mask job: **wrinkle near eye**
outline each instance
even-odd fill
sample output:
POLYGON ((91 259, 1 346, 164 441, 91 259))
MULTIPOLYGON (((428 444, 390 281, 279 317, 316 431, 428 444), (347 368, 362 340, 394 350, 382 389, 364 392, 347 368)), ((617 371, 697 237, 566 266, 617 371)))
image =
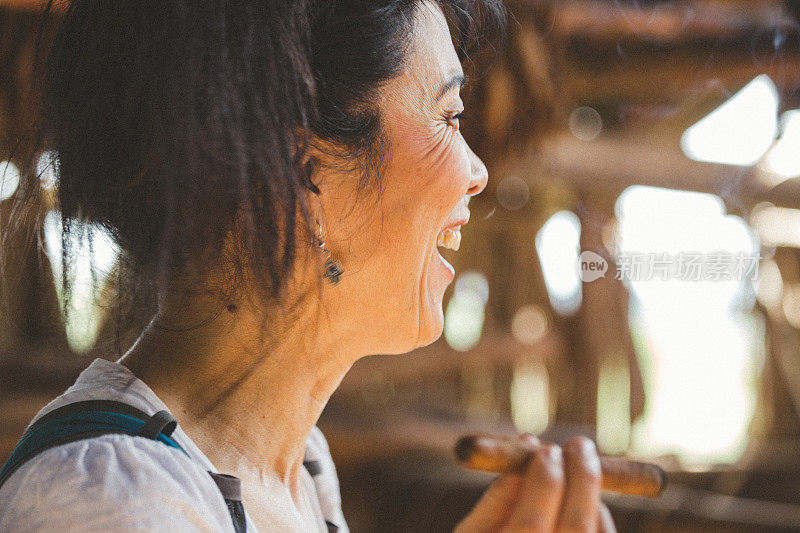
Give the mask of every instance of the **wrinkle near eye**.
POLYGON ((428 140, 426 149, 421 152, 420 161, 424 161, 426 166, 429 166, 433 170, 445 165, 452 156, 452 152, 457 149, 462 138, 460 132, 455 128, 446 123, 436 128, 435 132, 428 140))

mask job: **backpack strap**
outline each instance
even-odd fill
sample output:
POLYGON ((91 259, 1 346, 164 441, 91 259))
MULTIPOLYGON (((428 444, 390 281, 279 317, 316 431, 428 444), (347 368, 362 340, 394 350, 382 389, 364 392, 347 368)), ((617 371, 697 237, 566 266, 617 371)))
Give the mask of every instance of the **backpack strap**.
MULTIPOLYGON (((65 405, 44 415, 28 428, 0 470, 0 487, 18 468, 43 451, 65 444, 108 434, 124 434, 152 439, 177 449, 189 457, 186 451, 170 437, 177 427, 176 419, 165 409, 151 416, 125 403, 107 400, 88 400, 65 405)), ((221 493, 231 516, 236 533, 246 533, 246 521, 241 499, 240 481, 237 477, 209 472, 221 493)))
POLYGON ((135 435, 139 436, 156 441, 161 433, 169 437, 177 427, 177 422, 168 410, 161 410, 150 417, 135 435))
POLYGON ((246 523, 244 510, 241 498, 241 482, 239 478, 231 475, 209 472, 225 500, 229 512, 233 521, 235 533, 245 533, 246 529, 246 523))
MULTIPOLYGON (((162 411, 151 417, 131 406, 120 402, 104 400, 89 400, 65 405, 46 414, 29 427, 12 452, 9 458, 0 470, 0 485, 23 464, 45 450, 64 444, 108 434, 125 434, 136 435, 147 425, 147 421, 153 418, 161 419, 163 413, 172 418, 168 411, 162 411)), ((186 453, 170 436, 174 426, 170 428, 164 427, 168 432, 157 434, 152 438, 186 453)))

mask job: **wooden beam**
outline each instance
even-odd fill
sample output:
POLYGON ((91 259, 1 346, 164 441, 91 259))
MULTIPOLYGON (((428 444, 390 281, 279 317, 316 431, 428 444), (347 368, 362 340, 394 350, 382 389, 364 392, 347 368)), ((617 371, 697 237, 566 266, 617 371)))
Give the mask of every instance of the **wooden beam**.
POLYGON ((681 151, 677 139, 673 145, 651 142, 645 137, 636 138, 631 135, 604 135, 592 141, 582 141, 565 132, 553 136, 536 149, 521 157, 509 159, 493 168, 495 176, 516 175, 525 176, 533 183, 554 181, 578 188, 592 190, 598 197, 615 198, 627 187, 635 184, 717 194, 730 203, 749 205, 763 201, 770 201, 780 206, 800 208, 800 179, 789 180, 777 188, 768 188, 759 182, 753 168, 699 162, 688 159, 681 151))
POLYGON ((694 41, 700 39, 727 39, 733 34, 746 33, 779 26, 790 26, 793 22, 780 0, 740 1, 728 1, 724 2, 703 0, 684 2, 653 4, 643 6, 596 0, 568 0, 556 3, 553 9, 553 33, 562 38, 578 35, 602 43, 616 45, 620 40, 631 39, 670 43, 694 41))
POLYGON ((559 87, 575 102, 590 102, 678 103, 688 98, 706 94, 721 88, 730 95, 760 74, 766 74, 781 88, 794 91, 800 84, 800 54, 794 54, 776 58, 773 62, 765 63, 754 61, 752 56, 739 54, 734 55, 724 52, 725 57, 712 60, 710 52, 705 55, 682 52, 641 60, 621 58, 607 69, 591 70, 574 63, 561 64, 556 70, 559 87))

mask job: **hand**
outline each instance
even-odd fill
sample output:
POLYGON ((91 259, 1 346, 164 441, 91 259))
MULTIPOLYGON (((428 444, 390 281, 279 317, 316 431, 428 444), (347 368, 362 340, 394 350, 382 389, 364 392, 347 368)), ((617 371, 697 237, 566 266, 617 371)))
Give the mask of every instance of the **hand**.
POLYGON ((601 502, 601 474, 599 458, 594 444, 591 440, 581 437, 573 439, 566 444, 563 451, 558 446, 550 444, 541 445, 533 435, 523 435, 519 438, 541 447, 531 459, 524 473, 504 474, 494 481, 475 507, 455 529, 455 533, 511 532, 542 533, 560 532, 617 533, 609 511, 601 502))

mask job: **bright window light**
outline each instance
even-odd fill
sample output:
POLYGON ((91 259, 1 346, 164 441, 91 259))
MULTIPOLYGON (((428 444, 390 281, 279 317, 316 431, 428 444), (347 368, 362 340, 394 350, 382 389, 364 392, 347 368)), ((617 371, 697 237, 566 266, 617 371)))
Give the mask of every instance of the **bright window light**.
POLYGON ((775 186, 789 178, 800 176, 800 110, 791 110, 782 115, 782 134, 779 140, 764 158, 765 167, 768 172, 758 175, 760 179, 770 186, 775 186))
POLYGON ((0 162, 0 201, 10 198, 16 191, 19 185, 20 177, 18 168, 10 161, 0 162))
POLYGON ((791 208, 781 208, 766 204, 759 204, 754 208, 750 219, 753 226, 758 232, 760 239, 765 245, 773 247, 789 247, 800 248, 800 210, 791 208))
MULTIPOLYGON (((741 217, 726 214, 725 205, 717 195, 639 186, 631 186, 624 191, 618 199, 615 211, 620 224, 617 245, 617 254, 668 254, 673 258, 684 252, 704 254, 710 257, 719 252, 736 254, 740 253, 747 257, 757 257, 760 249, 758 239, 741 217)), ((742 295, 742 282, 736 279, 684 281, 675 278, 663 279, 657 275, 648 280, 634 280, 629 284, 633 294, 643 301, 671 295, 701 307, 710 299, 731 304, 742 295)))
MULTIPOLYGON (((675 454, 687 464, 708 464, 735 461, 745 449, 748 428, 756 402, 757 378, 763 354, 763 327, 749 312, 754 292, 753 279, 679 279, 654 276, 650 279, 632 279, 627 283, 631 289, 630 322, 647 396, 644 415, 633 425, 632 452, 642 455, 675 454)), ((727 215, 722 201, 713 195, 636 186, 626 189, 618 200, 616 208, 619 221, 618 254, 694 252, 711 256, 716 253, 745 254, 758 259, 759 246, 756 238, 741 218, 727 215)))
POLYGON ((579 246, 580 234, 580 221, 574 213, 567 211, 560 211, 551 216, 537 233, 535 244, 542 267, 544 280, 553 309, 563 315, 572 315, 580 306, 582 296, 580 274, 579 246))
POLYGON ((517 365, 513 372, 510 393, 511 414, 515 427, 521 432, 527 432, 537 436, 548 428, 550 418, 550 397, 548 373, 545 365, 540 361, 532 360, 517 365))
MULTIPOLYGON (((105 229, 93 224, 86 224, 73 221, 69 235, 68 252, 71 256, 67 262, 68 271, 67 276, 71 284, 70 300, 65 324, 67 340, 71 349, 77 353, 85 353, 93 347, 97 339, 102 317, 102 313, 97 303, 97 294, 103 289, 109 273, 113 268, 119 253, 119 247, 105 229)), ((61 213, 54 210, 47 214, 44 226, 45 244, 55 282, 56 290, 62 311, 65 296, 63 283, 62 224, 61 213)))
POLYGON ((621 454, 626 452, 630 444, 630 370, 626 356, 618 353, 611 357, 601 357, 599 364, 597 399, 597 445, 602 452, 610 454, 621 454))
POLYGON ((444 323, 444 337, 450 347, 459 351, 467 351, 475 346, 481 337, 485 313, 485 306, 488 300, 489 289, 486 277, 481 273, 473 271, 466 271, 456 281, 453 295, 449 301, 445 312, 444 323))
POLYGON ((771 79, 761 74, 721 106, 685 131, 681 140, 682 151, 691 159, 706 162, 745 166, 749 166, 758 162, 772 144, 777 134, 777 115, 779 100, 777 89, 771 79))

